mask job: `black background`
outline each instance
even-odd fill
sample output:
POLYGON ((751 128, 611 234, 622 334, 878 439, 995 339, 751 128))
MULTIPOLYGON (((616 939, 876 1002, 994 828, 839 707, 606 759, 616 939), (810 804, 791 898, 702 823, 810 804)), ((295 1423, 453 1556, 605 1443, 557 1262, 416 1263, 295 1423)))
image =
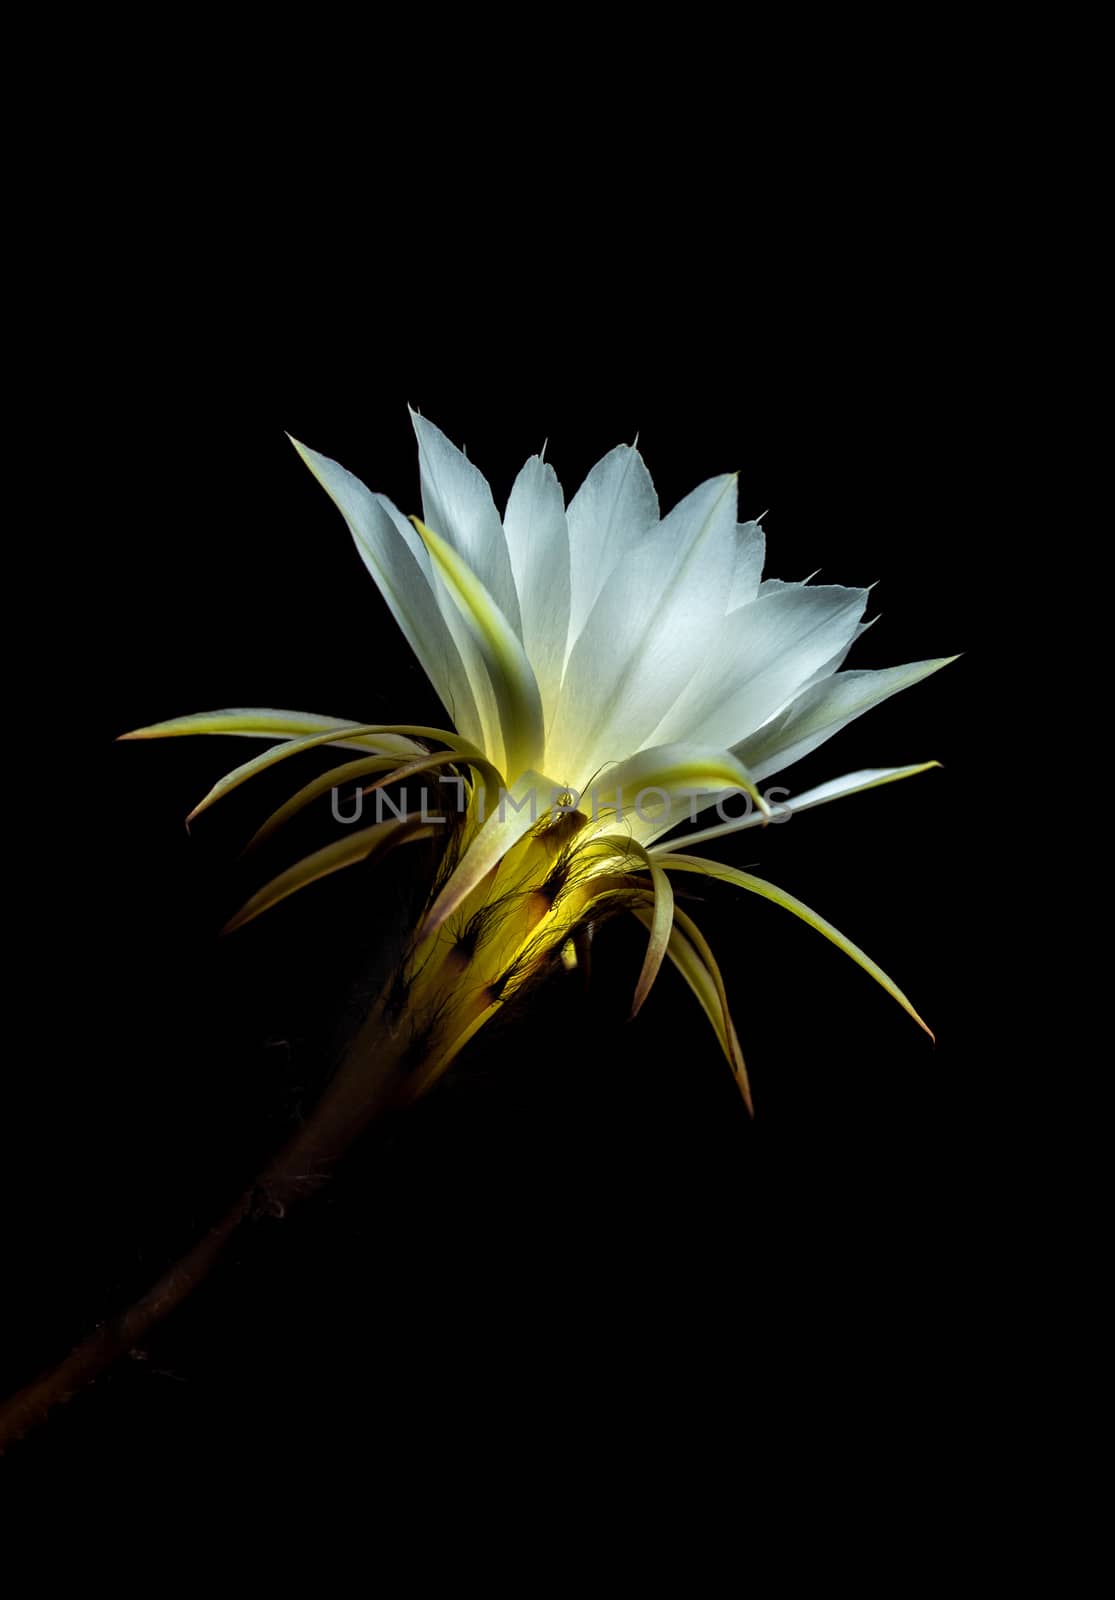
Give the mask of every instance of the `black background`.
POLYGON ((992 376, 962 289, 926 293, 931 274, 845 285, 818 300, 811 277, 751 291, 691 268, 550 292, 547 305, 507 307, 422 275, 369 276, 370 313, 280 300, 263 318, 235 294, 168 300, 146 289, 74 338, 62 387, 63 466, 45 482, 35 521, 51 599, 36 671, 66 667, 64 770, 45 762, 57 719, 45 710, 41 796, 22 823, 51 870, 21 917, 32 973, 18 1190, 11 1370, 26 1377, 140 1292, 237 1194, 309 1101, 408 901, 406 861, 340 875, 229 942, 214 935, 245 885, 235 853, 286 790, 288 773, 241 791, 185 834, 182 817, 217 776, 256 747, 239 739, 114 745, 120 731, 187 711, 267 704, 371 720, 440 722, 440 712, 331 506, 292 452, 283 429, 333 456, 408 511, 420 503, 408 400, 469 449, 502 506, 518 466, 544 443, 569 497, 600 454, 636 434, 665 508, 709 474, 738 469, 741 517, 767 511, 768 575, 877 585, 868 610, 883 613, 849 664, 877 666, 964 651, 963 659, 854 724, 789 775, 795 789, 860 767, 942 760, 941 770, 728 842, 718 853, 793 890, 879 959, 938 1033, 936 1048, 864 973, 778 908, 713 885, 691 906, 721 960, 754 1090, 757 1116, 749 1120, 697 1005, 668 971, 634 1025, 624 1020, 640 957, 640 930, 613 925, 599 938, 593 990, 559 977, 515 1023, 482 1036, 428 1101, 362 1142, 333 1181, 288 1218, 263 1220, 180 1314, 24 1448, 46 1467, 116 1454, 138 1470, 222 1454, 263 1461, 374 1432, 379 1472, 425 1448, 454 1451, 481 1434, 517 1461, 581 1437, 608 1453, 678 1437, 730 1439, 768 1409, 792 1432, 836 1407, 847 1426, 945 1428, 985 1270, 971 1230, 987 1199, 975 1155, 1007 1078, 978 991, 983 932, 966 903, 982 855, 978 716, 995 694, 982 609, 999 538, 985 397, 992 376))

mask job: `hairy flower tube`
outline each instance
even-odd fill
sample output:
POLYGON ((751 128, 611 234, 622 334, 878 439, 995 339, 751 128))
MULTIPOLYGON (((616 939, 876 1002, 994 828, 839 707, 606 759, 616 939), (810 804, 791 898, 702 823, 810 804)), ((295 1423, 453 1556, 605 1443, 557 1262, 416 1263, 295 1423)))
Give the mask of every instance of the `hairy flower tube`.
MULTIPOLYGON (((338 766, 303 786, 259 828, 252 845, 269 838, 313 800, 349 784, 380 793, 409 780, 425 786, 420 811, 399 803, 285 870, 250 899, 229 925, 235 928, 327 874, 416 838, 444 838, 444 857, 435 889, 399 972, 358 1043, 361 1050, 390 1055, 415 1095, 437 1080, 469 1039, 530 980, 562 958, 571 963, 583 932, 619 910, 639 917, 649 934, 631 1011, 637 1013, 666 958, 675 964, 705 1011, 749 1106, 749 1085, 720 970, 702 933, 673 897, 676 875, 702 874, 762 897, 802 918, 849 955, 925 1028, 905 995, 864 952, 801 902, 771 883, 692 851, 716 838, 769 821, 773 809, 759 785, 819 746, 858 716, 955 658, 934 659, 881 670, 840 670, 863 625, 867 590, 762 579, 766 539, 758 522, 737 523, 736 476, 710 477, 664 516, 639 450, 621 444, 597 463, 567 506, 553 467, 534 455, 517 476, 501 519, 483 474, 434 425, 415 413, 423 516, 408 518, 335 462, 299 443, 295 448, 341 512, 367 568, 446 710, 446 726, 382 725, 266 709, 228 710, 181 717, 124 735, 134 739, 221 733, 269 739, 272 746, 222 777, 191 816, 274 764, 319 746, 346 753, 338 766), (673 829, 731 795, 744 796, 745 814, 671 839, 673 829), (442 806, 427 810, 427 792, 441 794, 442 806)), ((935 767, 932 763, 853 772, 785 800, 778 814, 791 814, 935 767)))

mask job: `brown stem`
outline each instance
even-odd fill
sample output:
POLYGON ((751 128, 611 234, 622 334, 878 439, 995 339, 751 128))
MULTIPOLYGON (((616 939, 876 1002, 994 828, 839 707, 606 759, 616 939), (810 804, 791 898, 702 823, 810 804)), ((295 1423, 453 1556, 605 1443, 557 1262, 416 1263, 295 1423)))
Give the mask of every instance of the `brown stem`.
POLYGON ((304 1127, 298 1132, 214 1227, 126 1312, 101 1325, 53 1369, 29 1383, 0 1407, 0 1453, 47 1419, 54 1407, 66 1401, 124 1354, 133 1349, 203 1281, 241 1225, 260 1210, 261 1198, 273 1214, 313 1187, 307 1182, 338 1159, 378 1113, 411 1097, 405 1058, 410 1029, 393 1034, 385 1023, 380 1006, 365 1025, 304 1127))

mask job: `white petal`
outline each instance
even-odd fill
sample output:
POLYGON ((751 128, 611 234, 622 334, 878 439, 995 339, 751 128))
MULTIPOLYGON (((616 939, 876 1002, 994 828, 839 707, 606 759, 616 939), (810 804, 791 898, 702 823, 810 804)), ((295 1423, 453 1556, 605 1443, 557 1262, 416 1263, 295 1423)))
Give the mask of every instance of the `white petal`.
POLYGON ((855 719, 898 692, 926 678, 956 657, 916 662, 888 669, 840 672, 806 689, 779 717, 733 748, 758 779, 788 767, 814 750, 855 719))
POLYGON ((517 635, 476 574, 461 556, 433 531, 414 518, 415 525, 429 551, 439 578, 468 628, 482 658, 499 711, 502 757, 495 754, 495 745, 489 745, 489 755, 511 780, 543 758, 544 724, 541 701, 533 670, 517 635))
POLYGON ((834 675, 841 667, 852 649, 862 636, 879 620, 877 616, 864 623, 857 624, 850 639, 843 643, 836 653, 825 662, 807 678, 795 693, 795 701, 808 689, 834 675))
POLYGON ((771 593, 727 616, 720 637, 709 637, 704 662, 675 706, 653 733, 654 740, 690 739, 701 744, 733 748, 786 706, 808 678, 850 642, 866 602, 866 590, 823 586, 793 588, 771 593))
MULTIPOLYGON (((793 699, 780 713, 763 724, 762 732, 777 725, 790 714, 793 705, 797 703, 808 690, 830 678, 839 671, 851 650, 862 636, 880 619, 876 616, 867 622, 858 624, 849 639, 841 644, 839 649, 804 680, 795 691, 793 699)), ((797 585, 783 587, 803 587, 797 585)))
POLYGON ((402 534, 387 502, 370 492, 360 480, 334 461, 292 439, 295 448, 341 512, 364 561, 399 626, 459 731, 474 743, 483 741, 484 732, 457 648, 430 583, 428 561, 420 557, 410 541, 420 544, 413 532, 402 534))
POLYGON ((552 726, 565 660, 570 604, 570 569, 569 542, 562 491, 553 468, 534 455, 524 465, 513 486, 505 514, 504 527, 521 610, 523 643, 535 672, 541 694, 547 727, 552 726))
MULTIPOLYGON (((411 519, 405 516, 384 496, 376 494, 376 498, 412 550, 426 575, 461 662, 463 673, 451 688, 476 725, 475 742, 498 762, 502 761, 502 738, 499 706, 475 635, 445 585, 411 519)), ((452 704, 448 709, 456 721, 457 713, 452 704)))
POLYGON ((769 595, 791 591, 800 591, 806 589, 811 583, 811 578, 790 581, 773 578, 764 579, 759 585, 756 598, 763 598, 769 595))
POLYGON ((468 459, 436 426, 411 410, 411 416, 418 442, 424 523, 443 538, 479 578, 513 628, 521 636, 520 609, 503 529, 487 480, 468 459))
POLYGON ((548 747, 548 762, 573 784, 584 783, 601 764, 639 749, 674 703, 707 653, 710 631, 721 627, 735 555, 735 476, 729 475, 707 481, 683 500, 634 551, 623 557, 607 582, 571 654, 548 747))
POLYGON ((751 602, 757 597, 765 555, 765 532, 756 521, 738 525, 737 529, 735 562, 727 609, 731 611, 751 602))
POLYGON ((650 475, 636 448, 621 445, 604 457, 591 471, 569 505, 567 513, 571 566, 571 604, 567 654, 572 648, 611 572, 625 553, 632 549, 658 521, 658 501, 650 475))

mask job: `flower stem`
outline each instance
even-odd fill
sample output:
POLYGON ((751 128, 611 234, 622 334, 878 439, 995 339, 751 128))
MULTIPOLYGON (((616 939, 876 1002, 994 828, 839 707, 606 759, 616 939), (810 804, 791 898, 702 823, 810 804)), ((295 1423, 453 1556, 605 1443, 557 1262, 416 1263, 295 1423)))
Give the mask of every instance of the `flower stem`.
POLYGON ((493 879, 477 885, 451 930, 416 944, 385 988, 304 1126, 267 1166, 218 1223, 129 1310, 100 1326, 59 1365, 25 1387, 0 1408, 0 1451, 23 1436, 121 1356, 136 1348, 159 1322, 176 1309, 205 1278, 241 1227, 259 1215, 279 1214, 316 1184, 378 1114, 410 1102, 431 1087, 470 1039, 495 1015, 526 978, 544 970, 606 881, 595 877, 592 889, 555 880, 568 841, 586 822, 578 813, 536 829, 503 859, 493 879))
POLYGON ((215 1226, 125 1312, 101 1324, 57 1366, 29 1383, 0 1407, 0 1453, 48 1419, 54 1408, 70 1399, 123 1355, 133 1350, 203 1282, 241 1228, 259 1215, 282 1215, 289 1204, 308 1192, 378 1115, 413 1098, 418 1077, 410 1050, 413 1033, 407 1024, 393 1030, 386 1017, 382 998, 359 1033, 306 1123, 265 1168, 215 1226))

